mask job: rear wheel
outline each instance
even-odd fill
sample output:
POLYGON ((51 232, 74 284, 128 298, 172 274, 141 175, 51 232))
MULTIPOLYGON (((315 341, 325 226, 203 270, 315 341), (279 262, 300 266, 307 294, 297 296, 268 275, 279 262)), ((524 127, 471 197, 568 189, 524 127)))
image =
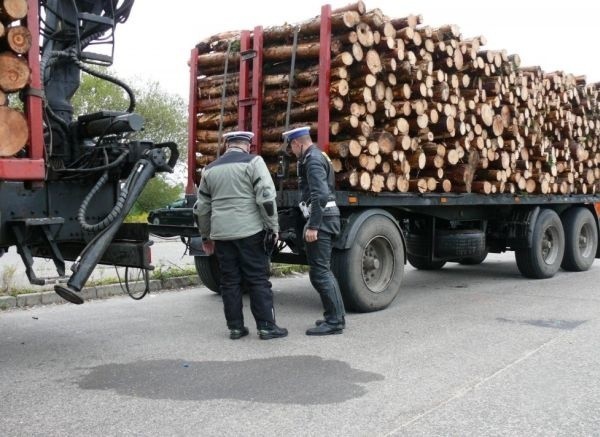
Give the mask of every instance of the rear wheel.
POLYGON ((565 253, 561 266, 564 270, 577 272, 589 270, 594 261, 598 244, 598 232, 593 214, 588 209, 581 207, 576 207, 565 212, 562 218, 565 236, 565 253))
POLYGON ((379 215, 373 215, 365 220, 360 226, 351 248, 346 250, 335 250, 332 255, 332 269, 339 282, 345 305, 348 309, 360 312, 376 311, 387 307, 394 299, 399 292, 404 270, 404 246, 399 232, 396 226, 389 218, 379 215))
POLYGON ((529 278, 538 279, 543 279, 553 277, 560 267, 564 256, 565 242, 565 236, 562 223, 557 213, 550 209, 544 209, 539 214, 533 229, 532 243, 531 247, 523 249, 516 249, 515 256, 518 268, 522 275, 529 278))
POLYGON ((220 272, 216 256, 213 255, 209 256, 195 256, 194 259, 196 270, 202 283, 210 290, 216 293, 220 293, 219 289, 220 281, 220 272))
POLYGON ((160 219, 158 217, 154 217, 152 220, 152 224, 155 225, 160 225, 160 219))

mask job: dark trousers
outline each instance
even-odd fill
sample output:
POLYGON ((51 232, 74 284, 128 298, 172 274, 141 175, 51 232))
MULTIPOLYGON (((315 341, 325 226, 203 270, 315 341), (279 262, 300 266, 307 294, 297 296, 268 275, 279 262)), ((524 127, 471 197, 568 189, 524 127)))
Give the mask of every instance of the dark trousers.
POLYGON ((236 240, 227 240, 215 241, 215 252, 218 260, 221 273, 220 290, 223 300, 225 316, 228 328, 232 329, 241 328, 244 324, 242 296, 242 283, 249 291, 252 312, 258 328, 263 327, 275 322, 271 284, 269 280, 269 259, 265 252, 263 243, 264 231, 251 236, 236 240))
POLYGON ((317 241, 310 243, 306 242, 306 253, 309 266, 309 276, 311 283, 319 294, 324 308, 324 317, 327 323, 334 325, 341 324, 344 320, 345 311, 338 283, 330 268, 330 263, 332 247, 332 234, 319 229, 317 241))

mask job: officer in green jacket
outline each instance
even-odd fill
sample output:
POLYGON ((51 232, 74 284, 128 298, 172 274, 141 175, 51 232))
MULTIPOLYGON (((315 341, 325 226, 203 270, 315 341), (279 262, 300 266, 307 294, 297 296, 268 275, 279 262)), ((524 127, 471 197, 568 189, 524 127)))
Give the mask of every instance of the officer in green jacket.
MULTIPOLYGON (((215 252, 217 257, 221 274, 220 289, 224 305, 225 316, 231 339, 238 339, 248 334, 242 310, 242 282, 249 291, 252 311, 260 338, 265 340, 287 336, 287 330, 276 325, 271 284, 269 280, 269 251, 265 244, 270 236, 275 238, 279 230, 276 201, 276 191, 270 174, 262 157, 249 153, 253 132, 238 131, 225 134, 226 152, 203 170, 198 192, 198 200, 194 208, 200 233, 203 238, 203 250, 209 255, 215 252)), ((268 245, 275 243, 272 238, 268 245)))

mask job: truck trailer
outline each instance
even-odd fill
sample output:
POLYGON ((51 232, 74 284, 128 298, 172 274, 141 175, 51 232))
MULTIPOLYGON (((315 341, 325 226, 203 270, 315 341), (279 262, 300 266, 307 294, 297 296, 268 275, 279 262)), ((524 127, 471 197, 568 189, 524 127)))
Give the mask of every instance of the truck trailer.
MULTIPOLYGON (((306 263, 302 235, 304 219, 298 207, 299 195, 295 186, 294 167, 281 152, 275 135, 297 125, 308 125, 319 148, 342 163, 336 196, 342 219, 342 232, 335 242, 331 263, 348 309, 356 311, 375 311, 387 307, 400 292, 406 261, 419 270, 438 270, 451 261, 470 266, 482 263, 488 254, 513 251, 519 272, 526 278, 549 279, 561 269, 571 272, 587 271, 600 255, 598 240, 600 207, 598 156, 597 86, 576 82, 563 102, 532 105, 533 123, 523 118, 509 101, 515 96, 525 106, 535 90, 534 83, 556 83, 556 79, 540 71, 518 67, 518 56, 480 50, 483 40, 465 39, 451 26, 435 29, 420 25, 421 17, 386 18, 358 3, 335 10, 324 4, 318 17, 303 23, 220 34, 200 42, 191 52, 190 71, 188 167, 187 196, 192 206, 203 167, 222 153, 221 134, 229 130, 254 131, 253 153, 261 154, 272 170, 278 193, 280 244, 271 259, 281 263, 306 263), (413 167, 403 175, 406 184, 362 184, 362 174, 384 176, 391 171, 379 163, 371 173, 360 167, 372 141, 383 135, 361 131, 369 113, 377 119, 397 121, 392 129, 386 124, 387 133, 393 134, 392 163, 401 153, 412 156, 413 167), (358 154, 347 153, 357 144, 356 137, 340 131, 340 107, 350 104, 349 96, 367 90, 375 96, 381 81, 391 93, 396 115, 376 109, 360 116, 349 132, 360 132, 358 154), (431 144, 464 152, 455 167, 463 177, 446 183, 443 177, 434 177, 433 189, 421 189, 420 173, 429 174, 431 144), (439 125, 421 125, 417 114, 406 111, 407 104, 415 108, 405 91, 407 86, 427 108, 438 108, 456 123, 454 134, 439 130, 439 125), (585 129, 562 137, 537 123, 563 110, 585 118, 585 129), (519 149, 539 150, 546 149, 535 163, 531 185, 518 183, 515 178, 488 180, 500 170, 514 175, 529 167, 519 149), (372 65, 359 52, 371 54, 377 45, 394 54, 394 62, 383 56, 372 65), (446 112, 446 104, 460 108, 466 95, 480 97, 473 110, 466 104, 466 114, 446 112), (560 161, 565 159, 576 173, 565 190, 566 170, 560 161), (582 114, 569 99, 585 100, 590 110, 582 114), (304 100, 310 78, 316 104, 304 100), (357 71, 365 72, 365 84, 350 76, 357 71), (574 159, 581 148, 587 149, 582 164, 574 159), (482 105, 491 110, 490 123, 485 123, 482 105), (431 93, 420 85, 434 76, 431 93), (363 35, 368 31, 380 34, 374 43, 363 35), (496 67, 481 67, 480 58, 486 57, 496 67), (353 184, 348 184, 348 173, 354 176, 353 184), (473 71, 470 83, 463 77, 473 71), (453 55, 443 47, 455 47, 453 55), (507 167, 501 157, 510 156, 507 167), (415 45, 419 37, 424 48, 415 45)), ((164 235, 182 235, 188 244, 200 278, 208 288, 218 293, 220 275, 215 257, 203 254, 199 238, 189 226, 185 232, 175 227, 150 227, 164 235)), ((581 125, 579 119, 570 117, 573 129, 581 125)))

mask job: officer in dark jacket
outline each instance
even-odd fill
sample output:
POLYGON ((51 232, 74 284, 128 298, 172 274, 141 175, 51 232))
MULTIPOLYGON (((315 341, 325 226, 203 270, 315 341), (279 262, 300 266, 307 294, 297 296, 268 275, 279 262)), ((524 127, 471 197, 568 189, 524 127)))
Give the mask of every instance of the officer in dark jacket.
POLYGON ((304 230, 304 239, 306 243, 306 252, 309 265, 309 276, 312 284, 319 294, 324 308, 324 320, 317 320, 315 326, 306 331, 306 335, 318 335, 341 334, 345 326, 345 311, 338 283, 330 268, 332 241, 340 232, 340 213, 335 201, 335 181, 334 172, 329 159, 312 141, 308 126, 287 131, 283 135, 287 146, 298 159, 298 166, 299 188, 301 192, 301 202, 300 207, 307 221, 304 230))

